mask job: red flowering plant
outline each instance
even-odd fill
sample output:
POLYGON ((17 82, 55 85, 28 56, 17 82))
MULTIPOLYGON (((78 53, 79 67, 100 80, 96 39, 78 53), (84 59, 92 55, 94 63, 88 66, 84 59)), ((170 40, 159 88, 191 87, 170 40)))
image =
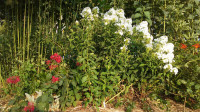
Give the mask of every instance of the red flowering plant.
POLYGON ((59 81, 59 77, 52 76, 52 80, 51 78, 52 82, 53 83, 54 83, 58 81, 59 81))
POLYGON ((48 60, 46 61, 46 65, 48 65, 50 70, 53 70, 57 68, 58 66, 58 64, 60 64, 62 60, 60 55, 58 53, 54 53, 54 54, 50 56, 50 60, 48 60))
POLYGON ((34 104, 35 103, 29 102, 28 101, 28 106, 24 107, 24 111, 27 112, 34 112, 34 107, 35 109, 34 104))
POLYGON ((18 76, 12 76, 10 77, 6 80, 8 84, 15 84, 19 82, 20 81, 20 77, 18 76))
POLYGON ((15 94, 17 94, 15 93, 20 94, 20 90, 21 90, 18 84, 20 81, 20 76, 9 76, 11 77, 7 78, 6 82, 8 83, 10 88, 9 88, 11 93, 15 94))

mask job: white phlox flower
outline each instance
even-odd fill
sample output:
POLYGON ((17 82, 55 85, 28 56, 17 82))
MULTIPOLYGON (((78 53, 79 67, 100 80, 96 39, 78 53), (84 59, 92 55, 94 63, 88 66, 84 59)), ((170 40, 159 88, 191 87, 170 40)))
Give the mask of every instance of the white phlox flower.
POLYGON ((120 47, 120 48, 122 51, 126 51, 128 49, 126 45, 122 46, 124 47, 120 47))
POLYGON ((81 14, 82 17, 89 17, 87 16, 92 15, 92 11, 91 11, 90 7, 85 7, 80 14, 81 14))
POLYGON ((128 42, 129 44, 131 39, 130 38, 126 38, 125 40, 124 38, 124 42, 128 44, 128 42))
POLYGON ((119 31, 114 32, 121 35, 122 36, 123 35, 123 31, 121 30, 117 30, 119 31))
POLYGON ((161 44, 166 44, 168 41, 168 37, 166 36, 161 36, 160 38, 154 39, 154 42, 161 44))
POLYGON ((149 33, 148 28, 148 22, 147 21, 143 21, 138 25, 134 26, 132 26, 136 28, 136 30, 143 33, 143 38, 145 39, 141 42, 145 43, 147 48, 149 49, 153 49, 153 44, 152 46, 153 41, 152 43, 153 39, 153 36, 149 33))
POLYGON ((136 30, 138 30, 140 32, 147 33, 148 31, 148 22, 147 21, 143 21, 138 25, 136 26, 136 30))
POLYGON ((99 8, 97 6, 93 8, 92 11, 93 13, 98 14, 99 12, 99 8))
POLYGON ((171 69, 170 72, 172 72, 176 75, 178 73, 178 69, 175 67, 171 69))
POLYGON ((80 14, 81 14, 82 17, 87 17, 87 19, 92 20, 94 20, 92 12, 90 8, 91 7, 85 7, 80 14))
POLYGON ((172 66, 172 64, 174 61, 174 44, 170 43, 168 43, 168 37, 166 36, 161 36, 160 38, 154 39, 154 46, 156 50, 157 48, 157 52, 155 54, 157 55, 158 59, 161 59, 165 64, 163 68, 166 69, 167 69, 171 72, 172 72, 176 75, 178 73, 178 69, 177 68, 172 66))
POLYGON ((117 9, 116 11, 116 15, 120 18, 125 18, 125 14, 123 9, 117 9))
POLYGON ((170 70, 173 68, 172 64, 167 64, 162 68, 170 70))
POLYGON ((77 25, 79 25, 79 21, 76 20, 75 23, 77 25))

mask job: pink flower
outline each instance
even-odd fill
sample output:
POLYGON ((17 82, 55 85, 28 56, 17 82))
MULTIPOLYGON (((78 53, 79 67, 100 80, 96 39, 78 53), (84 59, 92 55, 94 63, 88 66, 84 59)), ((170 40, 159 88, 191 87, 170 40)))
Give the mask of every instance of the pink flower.
POLYGON ((52 83, 54 83, 58 81, 59 81, 59 77, 52 76, 52 83))
POLYGON ((58 53, 54 53, 51 57, 50 55, 50 59, 53 60, 54 60, 58 63, 62 62, 61 61, 61 57, 62 56, 58 55, 58 53))
POLYGON ((29 111, 30 112, 34 112, 34 103, 30 102, 28 102, 28 107, 27 105, 24 109, 25 112, 29 111))
POLYGON ((50 65, 49 68, 51 70, 53 70, 59 66, 57 65, 50 65))
POLYGON ((47 60, 46 63, 47 65, 51 64, 51 60, 47 60))
POLYGON ((12 76, 7 79, 7 83, 14 84, 18 83, 20 81, 20 77, 18 76, 12 76))

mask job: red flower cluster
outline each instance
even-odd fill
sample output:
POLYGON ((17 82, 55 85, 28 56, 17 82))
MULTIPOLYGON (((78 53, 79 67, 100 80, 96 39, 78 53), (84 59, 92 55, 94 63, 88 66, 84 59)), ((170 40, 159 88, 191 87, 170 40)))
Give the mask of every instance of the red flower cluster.
POLYGON ((47 60, 46 63, 47 65, 51 64, 51 60, 47 60))
POLYGON ((59 77, 52 76, 52 83, 54 83, 58 81, 59 81, 59 77))
MULTIPOLYGON (((188 46, 182 43, 181 44, 180 48, 182 49, 186 49, 187 47, 188 46)), ((200 46, 198 42, 197 44, 191 45, 197 49, 198 48, 200 48, 200 46)))
POLYGON ((200 46, 198 42, 197 44, 191 45, 197 49, 198 48, 200 48, 200 46))
POLYGON ((53 70, 59 66, 57 65, 55 65, 51 64, 54 59, 58 64, 61 62, 61 56, 57 54, 59 53, 54 53, 54 54, 50 56, 50 59, 52 60, 48 60, 47 59, 46 64, 49 65, 49 69, 52 70, 53 70))
POLYGON ((183 49, 186 49, 187 47, 185 44, 181 43, 181 47, 179 48, 183 49))
POLYGON ((27 105, 24 109, 25 112, 29 111, 30 112, 34 112, 34 103, 30 102, 28 102, 28 107, 27 105))
POLYGON ((12 76, 7 79, 7 83, 14 84, 18 83, 20 81, 20 77, 18 76, 12 76))
POLYGON ((61 57, 62 56, 58 55, 58 53, 54 53, 51 57, 50 55, 50 59, 53 60, 54 60, 58 63, 62 62, 61 61, 61 57))
POLYGON ((81 65, 78 61, 76 64, 76 66, 82 66, 82 63, 81 65))
POLYGON ((51 70, 53 70, 59 66, 57 65, 50 65, 49 68, 51 70))

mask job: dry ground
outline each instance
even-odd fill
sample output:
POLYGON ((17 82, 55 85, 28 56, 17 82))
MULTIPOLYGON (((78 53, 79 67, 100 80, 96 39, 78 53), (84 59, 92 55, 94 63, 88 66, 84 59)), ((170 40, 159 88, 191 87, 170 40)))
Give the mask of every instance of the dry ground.
MULTIPOLYGON (((147 99, 147 101, 152 110, 151 111, 153 112, 184 112, 184 105, 179 103, 174 102, 173 100, 168 99, 166 100, 170 102, 169 109, 168 111, 167 110, 163 110, 158 107, 158 102, 156 101, 152 101, 149 99, 147 99)), ((96 111, 98 110, 93 107, 89 107, 89 106, 85 108, 86 107, 81 106, 81 103, 79 103, 76 107, 72 107, 66 108, 66 111, 64 112, 98 112, 96 111)), ((99 107, 99 111, 102 112, 125 112, 125 108, 122 104, 120 107, 116 108, 113 107, 112 104, 108 104, 107 106, 106 104, 106 108, 103 107, 99 107)), ((11 97, 12 96, 7 96, 3 98, 0 98, 0 112, 6 112, 6 108, 7 108, 6 106, 8 103, 11 97)), ((143 112, 147 112, 147 110, 145 111, 145 110, 141 108, 141 104, 139 102, 135 101, 133 102, 137 102, 135 104, 135 108, 132 109, 132 112, 143 112)), ((197 110, 193 110, 187 107, 185 107, 185 112, 200 112, 200 109, 197 110)), ((59 111, 55 111, 53 112, 57 112, 59 111)))

